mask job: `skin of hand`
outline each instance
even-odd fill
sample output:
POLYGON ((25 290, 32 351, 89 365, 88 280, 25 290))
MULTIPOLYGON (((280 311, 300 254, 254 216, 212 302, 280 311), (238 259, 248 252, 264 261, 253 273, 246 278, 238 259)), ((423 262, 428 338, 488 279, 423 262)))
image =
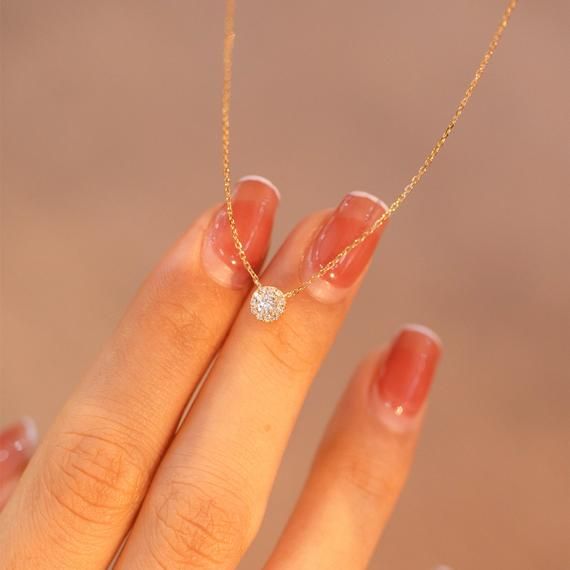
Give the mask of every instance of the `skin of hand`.
MULTIPOLYGON (((248 298, 252 283, 236 255, 223 205, 204 213, 170 250, 147 279, 93 367, 74 391, 28 464, 36 439, 32 423, 26 419, 0 433, 0 567, 14 569, 63 569, 106 568, 115 558, 115 569, 235 568, 257 533, 284 450, 307 391, 341 324, 381 237, 381 230, 345 257, 333 271, 290 302, 279 322, 262 324, 249 313, 248 298)), ((442 348, 436 335, 421 325, 409 325, 398 331, 390 345, 367 356, 356 370, 330 422, 301 495, 275 549, 265 566, 269 570, 365 568, 405 482, 424 413, 427 396, 442 348)), ((262 282, 287 290, 309 276, 364 230, 386 207, 372 195, 355 192, 346 195, 336 209, 312 213, 293 230, 262 274, 262 282)), ((280 196, 274 185, 255 175, 239 181, 232 197, 238 230, 249 259, 258 270, 263 265, 280 196)))

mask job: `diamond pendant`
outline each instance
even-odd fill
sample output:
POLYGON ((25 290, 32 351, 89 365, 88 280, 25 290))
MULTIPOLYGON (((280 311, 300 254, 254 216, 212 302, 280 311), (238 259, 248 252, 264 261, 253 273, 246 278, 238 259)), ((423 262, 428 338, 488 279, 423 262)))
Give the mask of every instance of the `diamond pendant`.
POLYGON ((268 286, 259 286, 252 295, 250 303, 250 311, 259 321, 268 322, 276 321, 283 313, 286 307, 286 298, 283 292, 276 287, 268 286))

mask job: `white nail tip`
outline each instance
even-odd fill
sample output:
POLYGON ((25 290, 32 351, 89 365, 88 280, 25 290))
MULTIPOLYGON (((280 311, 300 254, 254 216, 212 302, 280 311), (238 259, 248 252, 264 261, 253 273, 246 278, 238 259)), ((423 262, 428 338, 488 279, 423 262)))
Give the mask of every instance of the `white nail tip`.
POLYGON ((263 184, 273 190, 279 200, 281 199, 281 194, 277 187, 270 181, 266 178, 258 175, 249 175, 241 178, 238 183, 249 181, 254 181, 259 182, 263 184))
POLYGON ((417 332, 429 338, 434 341, 437 345, 442 346, 442 342, 440 337, 431 329, 426 326, 419 324, 407 324, 402 327, 401 331, 402 330, 409 330, 417 332))
POLYGON ((362 191, 350 191, 349 195, 367 199, 381 206, 385 210, 389 209, 386 203, 376 196, 370 193, 362 191))
POLYGON ((31 446, 35 446, 38 441, 38 430, 35 421, 31 417, 25 416, 19 420, 21 424, 24 428, 26 435, 26 437, 31 446))

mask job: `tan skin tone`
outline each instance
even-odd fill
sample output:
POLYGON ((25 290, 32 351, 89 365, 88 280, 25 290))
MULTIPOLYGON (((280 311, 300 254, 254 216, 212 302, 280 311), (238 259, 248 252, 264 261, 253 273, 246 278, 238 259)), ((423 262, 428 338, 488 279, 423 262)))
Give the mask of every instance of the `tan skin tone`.
MULTIPOLYGON (((128 534, 116 568, 235 568, 258 531, 277 470, 306 392, 342 323, 359 286, 379 236, 324 281, 291 301, 282 319, 269 325, 255 321, 248 309, 250 286, 229 250, 221 206, 204 213, 164 257, 142 287, 98 359, 64 406, 21 477, 29 453, 16 454, 15 437, 26 445, 22 430, 2 439, 11 471, 0 480, 0 501, 6 503, 0 516, 0 568, 106 568, 128 534), (189 399, 208 369, 208 375, 179 430, 178 424, 189 399)), ((365 568, 405 481, 422 420, 426 397, 440 351, 438 339, 425 327, 409 326, 399 333, 391 345, 366 357, 348 384, 318 452, 304 490, 277 547, 265 566, 270 569, 365 568)), ((262 273, 262 282, 287 289, 295 285, 311 263, 321 263, 343 241, 349 240, 384 207, 368 195, 348 195, 337 210, 314 213, 297 226, 262 273)), ((248 254, 259 269, 268 246, 271 223, 278 201, 270 182, 251 177, 240 184, 235 195, 239 232, 250 237, 248 254)))

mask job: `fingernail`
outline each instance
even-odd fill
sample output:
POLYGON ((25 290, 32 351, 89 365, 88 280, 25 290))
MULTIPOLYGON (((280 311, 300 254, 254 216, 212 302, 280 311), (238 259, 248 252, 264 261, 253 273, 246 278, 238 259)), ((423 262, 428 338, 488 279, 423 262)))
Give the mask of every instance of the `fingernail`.
MULTIPOLYGON (((238 182, 234 191, 232 200, 233 210, 239 237, 243 245, 249 261, 256 270, 260 267, 268 250, 275 212, 280 198, 279 193, 273 184, 258 176, 247 176, 238 182)), ((202 258, 205 269, 214 280, 223 286, 237 288, 247 285, 251 280, 238 255, 233 241, 225 207, 223 205, 215 215, 207 231, 203 246, 202 258)))
POLYGON ((387 355, 380 366, 377 378, 377 387, 381 402, 383 417, 400 418, 412 418, 420 412, 427 398, 434 374, 441 352, 441 342, 435 333, 426 327, 419 325, 407 325, 397 335, 387 355))
POLYGON ((37 429, 34 421, 30 418, 24 417, 14 424, 8 427, 0 433, 0 484, 10 480, 22 471, 30 458, 37 443, 37 429))
MULTIPOLYGON (((305 280, 321 269, 360 235, 387 209, 386 205, 373 195, 361 192, 353 192, 346 195, 335 210, 322 226, 308 249, 303 265, 302 275, 305 280)), ((348 289, 355 283, 369 263, 379 239, 382 229, 381 228, 344 257, 335 268, 313 283, 308 290, 318 300, 329 303, 337 302, 346 296, 348 289)))

